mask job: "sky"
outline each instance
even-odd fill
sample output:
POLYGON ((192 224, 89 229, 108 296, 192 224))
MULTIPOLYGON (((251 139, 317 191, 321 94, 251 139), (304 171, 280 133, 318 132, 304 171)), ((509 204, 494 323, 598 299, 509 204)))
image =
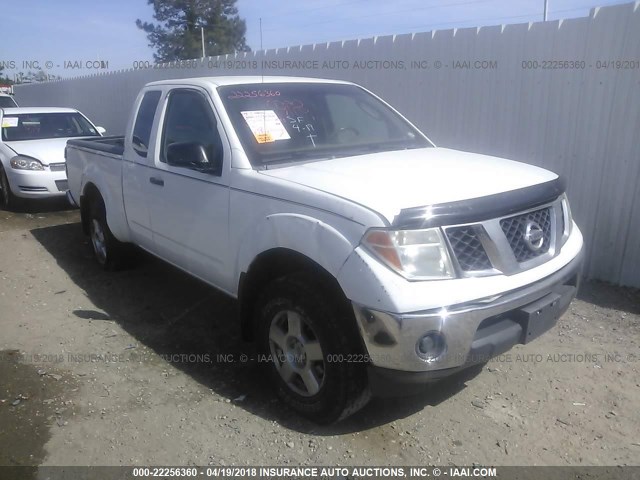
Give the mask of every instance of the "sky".
MULTIPOLYGON (((530 22, 542 20, 544 0, 305 0, 237 0, 237 7, 247 26, 246 41, 253 50, 267 49, 396 34, 455 28, 530 22), (260 34, 260 19, 262 19, 262 40, 260 34)), ((136 27, 135 20, 152 21, 153 10, 146 0, 110 0, 106 2, 88 2, 84 0, 24 0, 16 1, 0 0, 0 18, 2 26, 0 41, 0 64, 6 66, 3 75, 12 76, 21 71, 41 69, 64 78, 98 73, 105 68, 109 70, 130 69, 138 62, 153 62, 153 50, 149 46, 144 32, 136 27)), ((591 8, 630 2, 617 0, 548 0, 548 20, 588 16, 591 8)))

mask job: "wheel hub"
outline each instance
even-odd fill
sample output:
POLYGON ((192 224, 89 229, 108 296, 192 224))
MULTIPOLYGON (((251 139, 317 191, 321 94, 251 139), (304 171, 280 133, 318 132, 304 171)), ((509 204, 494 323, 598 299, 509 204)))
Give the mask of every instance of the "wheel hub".
POLYGON ((289 388, 298 394, 307 397, 316 395, 324 385, 325 379, 325 369, 324 356, 319 340, 312 327, 309 320, 300 312, 289 310, 283 310, 274 315, 269 331, 269 346, 274 365, 279 375, 289 388))
POLYGON ((294 337, 287 337, 287 360, 291 363, 292 367, 299 369, 303 368, 306 365, 307 361, 305 346, 303 344, 298 338, 294 337))
POLYGON ((107 253, 106 249, 106 245, 104 233, 101 225, 99 221, 93 218, 91 225, 91 238, 94 249, 99 260, 102 264, 106 259, 107 253))

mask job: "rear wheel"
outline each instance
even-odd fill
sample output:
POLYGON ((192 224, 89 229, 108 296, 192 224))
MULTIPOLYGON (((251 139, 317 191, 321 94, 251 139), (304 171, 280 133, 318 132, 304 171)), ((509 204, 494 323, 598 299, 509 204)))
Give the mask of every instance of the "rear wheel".
POLYGON ((19 206, 21 202, 19 197, 15 196, 11 190, 9 183, 8 178, 4 169, 0 165, 0 202, 3 207, 8 208, 15 208, 19 206))
POLYGON ((289 406, 302 415, 320 423, 331 423, 345 418, 359 410, 368 402, 370 395, 366 379, 365 363, 361 361, 359 342, 349 308, 334 292, 309 274, 297 273, 276 280, 267 286, 258 303, 258 337, 260 350, 268 360, 266 366, 269 376, 278 396, 289 406))
POLYGON ((125 266, 125 245, 114 237, 109 228, 106 219, 106 210, 102 198, 95 196, 91 200, 89 211, 89 231, 92 249, 97 262, 106 270, 118 270, 125 266))

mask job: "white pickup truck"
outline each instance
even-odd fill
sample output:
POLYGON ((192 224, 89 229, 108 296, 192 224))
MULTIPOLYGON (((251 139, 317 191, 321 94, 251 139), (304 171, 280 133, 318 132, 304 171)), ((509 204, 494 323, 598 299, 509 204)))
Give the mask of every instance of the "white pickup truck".
POLYGON ((97 261, 109 270, 121 266, 125 244, 134 244, 238 299, 240 321, 246 338, 255 340, 278 395, 293 409, 320 422, 334 422, 358 410, 373 395, 408 393, 469 366, 484 362, 516 345, 529 342, 553 326, 576 294, 582 260, 583 237, 572 219, 563 180, 548 170, 498 158, 435 147, 421 132, 387 104, 363 88, 347 82, 285 77, 214 77, 155 82, 144 87, 134 105, 125 136, 68 141, 66 152, 70 201, 81 208, 82 226, 90 236, 97 261))

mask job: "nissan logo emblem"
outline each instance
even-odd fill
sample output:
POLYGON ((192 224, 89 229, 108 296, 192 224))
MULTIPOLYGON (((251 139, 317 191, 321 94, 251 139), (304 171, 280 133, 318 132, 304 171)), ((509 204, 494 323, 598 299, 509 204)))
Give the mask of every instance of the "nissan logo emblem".
POLYGON ((542 229, 536 222, 532 221, 528 221, 526 225, 525 230, 524 240, 526 244, 531 251, 535 252, 539 250, 543 247, 544 243, 544 233, 542 229))

